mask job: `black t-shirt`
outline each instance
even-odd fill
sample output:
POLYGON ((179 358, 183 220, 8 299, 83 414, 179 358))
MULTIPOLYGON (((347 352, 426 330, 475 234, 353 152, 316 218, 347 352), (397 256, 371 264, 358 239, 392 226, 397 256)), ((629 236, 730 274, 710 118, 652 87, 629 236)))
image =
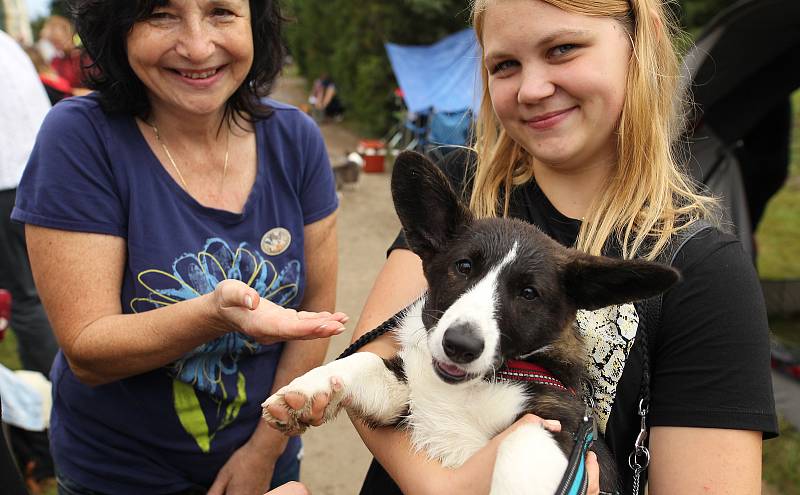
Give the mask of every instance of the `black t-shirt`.
MULTIPOLYGON (((687 241, 677 255, 672 265, 682 273, 682 280, 662 296, 660 326, 654 320, 653 311, 643 303, 607 308, 593 312, 580 311, 577 320, 589 354, 588 366, 595 390, 596 409, 606 441, 616 456, 625 493, 631 493, 632 472, 626 461, 639 430, 638 406, 642 381, 644 344, 641 336, 647 332, 651 375, 649 425, 740 429, 762 431, 767 438, 776 435, 778 429, 771 384, 768 327, 763 297, 754 267, 737 239, 714 228, 702 231, 687 241), (652 326, 657 330, 645 332, 645 326, 652 326)), ((574 246, 580 227, 580 221, 568 218, 556 210, 535 182, 531 181, 512 190, 509 205, 510 216, 531 222, 563 245, 574 246)), ((442 162, 442 168, 465 200, 470 194, 465 152, 453 152, 442 162)), ((379 465, 373 462, 361 494, 400 493, 379 465)), ((407 248, 402 232, 390 249, 407 248)))

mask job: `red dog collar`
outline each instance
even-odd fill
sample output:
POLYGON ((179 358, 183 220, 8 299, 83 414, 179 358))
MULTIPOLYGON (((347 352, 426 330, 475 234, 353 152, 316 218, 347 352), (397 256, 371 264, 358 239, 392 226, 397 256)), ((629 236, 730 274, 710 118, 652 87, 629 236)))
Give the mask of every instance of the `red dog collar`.
POLYGON ((504 366, 496 372, 497 379, 509 381, 514 381, 533 382, 554 387, 563 390, 575 393, 571 388, 567 388, 563 383, 550 372, 544 368, 536 364, 525 361, 511 359, 506 361, 504 366))

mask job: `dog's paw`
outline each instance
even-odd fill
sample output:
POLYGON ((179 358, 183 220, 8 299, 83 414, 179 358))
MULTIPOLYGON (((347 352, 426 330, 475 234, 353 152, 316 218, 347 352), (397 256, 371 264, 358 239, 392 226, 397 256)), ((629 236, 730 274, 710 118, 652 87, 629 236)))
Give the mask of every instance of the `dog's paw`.
POLYGON ((271 427, 288 434, 301 434, 311 425, 312 409, 314 402, 326 401, 322 415, 322 423, 332 420, 344 405, 344 384, 341 378, 333 375, 324 366, 310 371, 280 389, 262 404, 262 417, 271 427), (285 419, 278 419, 269 410, 276 411, 286 411, 285 419), (287 403, 287 395, 291 397, 287 403))

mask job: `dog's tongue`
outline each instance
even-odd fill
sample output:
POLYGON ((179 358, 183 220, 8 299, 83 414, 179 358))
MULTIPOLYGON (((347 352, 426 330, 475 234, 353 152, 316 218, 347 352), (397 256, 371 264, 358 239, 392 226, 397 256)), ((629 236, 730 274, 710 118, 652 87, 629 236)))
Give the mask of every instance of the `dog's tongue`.
POLYGON ((466 375, 466 372, 460 368, 456 366, 440 362, 439 365, 443 371, 454 377, 462 377, 466 375))

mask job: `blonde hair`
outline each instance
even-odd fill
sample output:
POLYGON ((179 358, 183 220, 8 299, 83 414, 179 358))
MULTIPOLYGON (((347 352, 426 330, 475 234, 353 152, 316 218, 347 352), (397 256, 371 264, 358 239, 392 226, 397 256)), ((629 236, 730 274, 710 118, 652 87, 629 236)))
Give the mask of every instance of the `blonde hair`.
MULTIPOLYGON (((628 69, 626 95, 617 130, 617 163, 611 178, 588 210, 579 232, 576 248, 592 254, 601 254, 611 239, 618 241, 623 258, 655 259, 676 232, 703 217, 715 222, 714 199, 698 194, 694 182, 677 167, 673 148, 682 128, 683 119, 680 80, 680 61, 673 43, 679 32, 665 7, 657 0, 540 0, 571 13, 614 18, 626 28, 634 46, 628 69)), ((496 118, 489 95, 487 70, 482 70, 482 97, 480 115, 475 129, 477 161, 470 207, 478 217, 489 217, 508 213, 510 194, 502 194, 504 204, 500 204, 501 191, 508 191, 533 177, 533 157, 507 134, 496 118)), ((479 42, 483 46, 484 15, 488 5, 496 0, 474 0, 472 12, 473 23, 479 42)))

